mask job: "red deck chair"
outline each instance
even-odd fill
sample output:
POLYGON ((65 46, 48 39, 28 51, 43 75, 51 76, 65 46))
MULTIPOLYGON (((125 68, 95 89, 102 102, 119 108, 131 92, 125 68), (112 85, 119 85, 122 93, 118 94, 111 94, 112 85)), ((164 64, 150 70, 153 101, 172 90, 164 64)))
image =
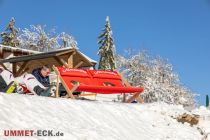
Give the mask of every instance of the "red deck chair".
POLYGON ((61 82, 67 91, 69 96, 74 99, 75 98, 72 93, 75 91, 83 92, 81 91, 103 94, 110 94, 129 93, 133 93, 134 95, 127 100, 125 101, 127 102, 131 102, 137 98, 139 98, 139 94, 143 91, 143 88, 139 88, 128 86, 125 85, 122 80, 121 76, 115 71, 108 71, 94 70, 78 69, 74 69, 59 67, 53 67, 53 68, 57 74, 61 81, 61 82))
POLYGON ((143 90, 143 88, 139 88, 128 86, 122 81, 122 78, 118 72, 114 71, 110 71, 94 70, 88 70, 91 74, 94 82, 100 87, 102 86, 102 88, 106 90, 103 91, 99 91, 99 93, 111 94, 114 93, 129 93, 142 92, 143 90))

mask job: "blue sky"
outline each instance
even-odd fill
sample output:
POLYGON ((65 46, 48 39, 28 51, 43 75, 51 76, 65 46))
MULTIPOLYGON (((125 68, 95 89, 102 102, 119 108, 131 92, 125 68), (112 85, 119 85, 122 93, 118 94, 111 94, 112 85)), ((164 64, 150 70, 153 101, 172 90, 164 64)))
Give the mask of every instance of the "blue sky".
POLYGON ((123 0, 53 0, 0 0, 0 31, 3 31, 12 16, 16 18, 16 26, 20 28, 27 28, 33 24, 40 24, 45 25, 49 28, 56 27, 56 32, 62 32, 64 31, 73 35, 77 40, 80 50, 82 51, 94 59, 98 60, 97 52, 98 48, 97 41, 97 37, 101 32, 101 30, 104 26, 106 16, 110 16, 111 24, 116 47, 118 53, 123 53, 127 48, 140 49, 144 44, 144 49, 147 49, 152 54, 161 56, 168 59, 173 64, 175 71, 181 76, 181 81, 193 91, 201 94, 201 97, 197 97, 200 103, 204 103, 206 93, 210 95, 210 1, 206 0, 123 0))

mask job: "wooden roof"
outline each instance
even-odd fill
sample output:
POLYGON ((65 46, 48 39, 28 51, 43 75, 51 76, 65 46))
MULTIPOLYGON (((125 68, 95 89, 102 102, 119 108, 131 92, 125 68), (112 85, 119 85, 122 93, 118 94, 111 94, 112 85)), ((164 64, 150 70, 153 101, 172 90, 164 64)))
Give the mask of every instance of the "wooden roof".
POLYGON ((11 63, 17 67, 12 69, 14 73, 14 69, 16 69, 17 75, 19 75, 23 73, 20 71, 25 71, 30 72, 35 68, 42 66, 47 64, 52 67, 53 65, 58 66, 64 66, 69 67, 67 66, 74 67, 88 67, 95 66, 96 62, 85 55, 76 49, 72 48, 64 48, 66 49, 62 49, 48 52, 32 54, 31 55, 19 56, 6 59, 1 59, 0 62, 1 64, 6 63, 11 63))

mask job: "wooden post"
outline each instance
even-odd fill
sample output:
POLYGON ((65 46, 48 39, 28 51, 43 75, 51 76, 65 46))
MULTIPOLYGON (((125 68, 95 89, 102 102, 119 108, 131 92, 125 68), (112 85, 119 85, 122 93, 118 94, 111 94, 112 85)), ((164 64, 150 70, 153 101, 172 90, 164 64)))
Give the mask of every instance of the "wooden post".
POLYGON ((126 102, 126 94, 124 92, 122 102, 126 102))
POLYGON ((22 73, 22 71, 24 71, 28 63, 28 61, 27 61, 25 62, 24 62, 22 66, 21 65, 19 69, 16 73, 16 77, 17 76, 21 75, 19 74, 22 73))
POLYGON ((59 58, 65 67, 68 68, 69 66, 66 61, 61 58, 59 58))
POLYGON ((58 56, 53 57, 57 60, 56 61, 60 63, 61 64, 63 64, 67 69, 69 67, 67 63, 67 61, 66 63, 64 59, 63 61, 63 59, 58 57, 58 56))
POLYGON ((4 59, 4 52, 1 46, 0 49, 0 58, 3 59, 4 59))
POLYGON ((60 59, 56 56, 52 57, 61 65, 63 65, 63 64, 60 59))
POLYGON ((76 53, 72 53, 72 55, 71 53, 68 59, 68 68, 73 68, 73 55, 76 53))
POLYGON ((12 67, 13 75, 16 76, 17 72, 17 64, 15 63, 13 63, 12 67))

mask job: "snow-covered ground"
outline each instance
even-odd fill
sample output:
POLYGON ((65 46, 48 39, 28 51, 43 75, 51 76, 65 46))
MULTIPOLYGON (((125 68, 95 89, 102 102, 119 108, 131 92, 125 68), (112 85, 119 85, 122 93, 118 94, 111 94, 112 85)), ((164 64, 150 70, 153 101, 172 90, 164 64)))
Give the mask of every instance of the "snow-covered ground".
MULTIPOLYGON (((96 101, 88 101, 64 99, 59 99, 26 95, 15 94, 9 95, 4 93, 0 93, 0 140, 44 140, 111 140, 200 140, 205 136, 200 134, 200 130, 207 134, 210 130, 210 111, 203 107, 196 109, 191 112, 184 110, 182 106, 168 105, 163 103, 143 104, 131 104, 96 101), (38 130, 53 130, 53 132, 61 131, 65 136, 53 137, 36 136, 30 137, 13 137, 15 136, 8 137, 4 136, 5 130, 34 130, 35 132, 38 130), (197 114, 201 116, 199 124, 192 127, 187 123, 183 124, 178 122, 172 118, 186 112, 192 114, 197 114)), ((210 140, 210 134, 208 138, 210 140)))

